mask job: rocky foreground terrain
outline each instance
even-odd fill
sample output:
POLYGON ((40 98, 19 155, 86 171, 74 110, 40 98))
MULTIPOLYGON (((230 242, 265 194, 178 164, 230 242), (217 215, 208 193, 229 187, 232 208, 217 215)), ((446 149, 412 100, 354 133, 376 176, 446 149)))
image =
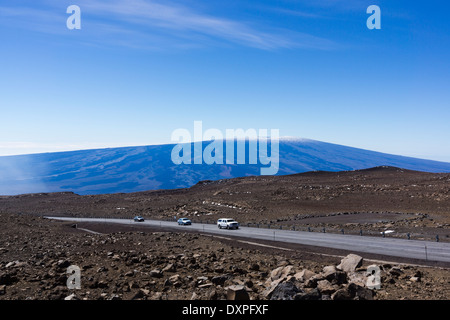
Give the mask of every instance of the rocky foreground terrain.
POLYGON ((140 230, 131 227, 89 226, 96 234, 73 228, 70 223, 57 222, 34 215, 2 212, 0 218, 0 299, 37 299, 41 300, 54 299, 80 300, 115 299, 189 300, 244 299, 260 300, 277 299, 293 300, 366 299, 394 300, 407 299, 450 299, 450 269, 425 267, 369 261, 363 257, 351 254, 346 256, 319 255, 297 250, 289 251, 190 233, 175 233, 148 229, 140 230), (77 265, 81 271, 81 289, 67 289, 67 267, 77 265), (367 287, 367 268, 375 264, 380 268, 381 289, 371 289, 367 287))

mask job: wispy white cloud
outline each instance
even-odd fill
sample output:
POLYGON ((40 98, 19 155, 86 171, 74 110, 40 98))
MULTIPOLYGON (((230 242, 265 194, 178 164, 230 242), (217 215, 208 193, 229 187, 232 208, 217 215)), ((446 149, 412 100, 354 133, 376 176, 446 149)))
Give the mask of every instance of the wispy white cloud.
POLYGON ((296 45, 294 40, 278 33, 259 30, 244 23, 224 18, 209 15, 196 12, 189 8, 177 4, 165 2, 164 4, 153 1, 135 0, 128 1, 120 0, 116 0, 111 2, 89 1, 84 1, 80 6, 89 13, 105 16, 128 23, 135 27, 145 27, 155 29, 160 32, 165 32, 184 39, 189 38, 196 40, 202 35, 208 38, 218 39, 238 43, 242 45, 264 49, 271 49, 291 47, 296 45))
POLYGON ((65 17, 62 15, 54 11, 47 8, 33 8, 22 6, 0 6, 0 25, 11 28, 16 28, 51 34, 62 34, 65 30, 58 26, 62 25, 65 26, 65 17))
MULTIPOLYGON (((331 41, 305 33, 273 28, 255 23, 240 21, 201 12, 177 3, 169 1, 160 2, 153 0, 114 0, 110 1, 90 0, 78 0, 76 4, 80 6, 82 13, 82 26, 84 38, 109 44, 150 48, 167 47, 191 47, 231 43, 266 50, 303 47, 318 49, 328 49, 336 45, 331 41)), ((29 27, 36 31, 52 33, 64 33, 66 15, 65 11, 55 15, 55 9, 61 10, 61 2, 57 8, 54 2, 47 1, 48 9, 3 7, 0 15, 17 18, 25 23, 21 27, 29 27)))
POLYGON ((373 4, 371 0, 322 0, 318 1, 302 0, 295 0, 313 7, 328 8, 332 8, 333 10, 346 11, 355 11, 365 7, 366 9, 368 5, 373 4))
POLYGON ((291 9, 276 7, 274 8, 267 8, 267 10, 272 10, 272 11, 284 14, 298 17, 303 18, 307 18, 316 19, 323 18, 325 17, 319 14, 306 11, 291 9))
POLYGON ((69 151, 84 150, 95 149, 114 148, 136 146, 155 145, 166 144, 169 142, 159 141, 131 141, 119 143, 117 142, 91 142, 69 143, 52 143, 25 141, 9 141, 4 142, 0 142, 0 156, 22 155, 39 153, 58 152, 69 151))

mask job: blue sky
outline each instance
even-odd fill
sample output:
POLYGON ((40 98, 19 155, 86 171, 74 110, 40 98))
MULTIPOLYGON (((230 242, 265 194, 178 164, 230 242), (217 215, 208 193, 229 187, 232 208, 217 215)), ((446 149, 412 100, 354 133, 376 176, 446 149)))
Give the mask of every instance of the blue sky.
POLYGON ((170 143, 171 133, 178 128, 193 130, 193 121, 202 120, 204 129, 280 129, 280 135, 307 138, 390 153, 446 161, 450 161, 450 58, 450 21, 447 16, 450 6, 443 1, 286 0, 272 1, 210 1, 94 0, 46 1, 0 0, 0 107, 1 115, 0 138, 0 155, 163 143, 170 143), (68 30, 66 8, 73 3, 81 8, 81 30, 68 30), (368 30, 366 8, 373 3, 381 8, 381 30, 368 30))

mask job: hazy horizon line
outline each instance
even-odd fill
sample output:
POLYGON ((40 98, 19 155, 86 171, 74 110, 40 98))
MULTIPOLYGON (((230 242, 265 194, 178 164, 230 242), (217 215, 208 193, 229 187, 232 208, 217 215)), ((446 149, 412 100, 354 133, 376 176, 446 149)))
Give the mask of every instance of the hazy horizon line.
MULTIPOLYGON (((21 144, 23 145, 28 144, 33 146, 27 148, 40 148, 42 149, 55 148, 55 150, 41 150, 33 152, 28 151, 21 153, 1 154, 1 148, 15 148, 9 146, 3 146, 0 142, 0 158, 7 157, 24 156, 45 154, 60 153, 101 150, 124 148, 134 148, 154 146, 175 145, 189 143, 208 142, 214 140, 194 140, 189 142, 153 142, 149 144, 141 143, 117 144, 113 145, 103 144, 79 145, 73 144, 69 144, 65 146, 58 144, 53 145, 49 144, 39 144, 19 142, 16 144, 21 144)), ((364 147, 356 147, 345 144, 319 140, 308 138, 292 136, 281 136, 278 140, 290 141, 317 142, 336 145, 386 154, 432 161, 450 163, 450 159, 446 160, 436 160, 436 158, 428 158, 428 155, 409 155, 397 154, 384 151, 375 150, 364 147)), ((238 141, 243 139, 235 137, 233 141, 238 141)), ((221 139, 216 139, 225 141, 230 140, 226 138, 221 139)), ((255 139, 246 137, 246 141, 255 139)), ((270 136, 268 136, 267 139, 270 140, 270 136)), ((256 139, 259 139, 263 137, 258 137, 256 139)))

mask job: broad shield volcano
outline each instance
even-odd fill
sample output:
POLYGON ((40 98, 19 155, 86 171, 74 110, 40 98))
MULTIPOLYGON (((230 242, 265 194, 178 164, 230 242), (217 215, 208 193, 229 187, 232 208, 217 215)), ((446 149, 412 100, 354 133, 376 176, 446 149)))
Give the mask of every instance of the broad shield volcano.
MULTIPOLYGON (((258 163, 230 164, 174 164, 170 156, 176 144, 127 147, 12 156, 0 157, 0 195, 10 195, 28 193, 72 191, 81 195, 140 191, 189 187, 203 180, 216 180, 247 176, 260 175, 260 169, 268 165, 258 163)), ((450 163, 394 155, 306 139, 281 139, 279 143, 279 167, 277 175, 283 175, 314 171, 345 171, 363 169, 379 166, 392 166, 406 169, 429 172, 450 172, 450 163)), ((209 142, 203 142, 203 147, 207 146, 209 142)))

